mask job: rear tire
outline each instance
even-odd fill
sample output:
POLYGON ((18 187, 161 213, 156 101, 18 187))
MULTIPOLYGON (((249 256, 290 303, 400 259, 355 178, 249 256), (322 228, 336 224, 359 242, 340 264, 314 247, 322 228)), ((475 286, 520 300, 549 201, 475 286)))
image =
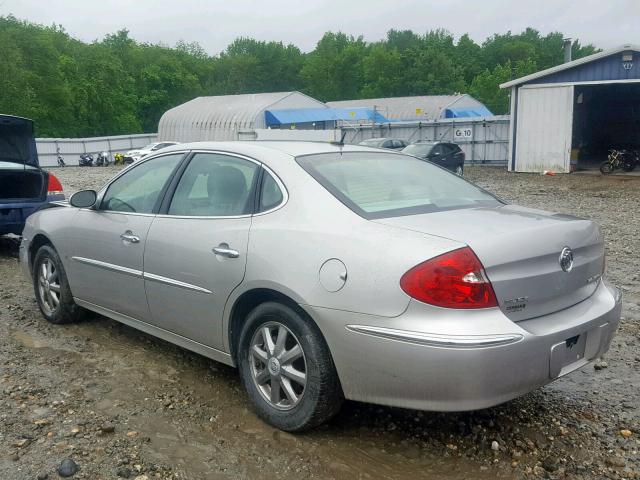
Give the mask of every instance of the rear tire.
POLYGON ((46 320, 54 324, 62 324, 75 322, 81 319, 85 311, 74 302, 65 271, 59 256, 55 250, 50 245, 43 245, 36 253, 33 264, 33 271, 32 275, 35 295, 39 308, 46 320))
POLYGON ((275 427, 290 432, 298 432, 312 428, 325 422, 338 412, 343 402, 343 395, 335 367, 328 346, 316 325, 289 306, 274 302, 267 302, 258 306, 249 314, 241 331, 238 352, 238 364, 242 381, 258 416, 275 427))
POLYGON ((626 172, 630 172, 634 170, 636 166, 636 165, 635 161, 634 163, 624 163, 622 169, 626 172))

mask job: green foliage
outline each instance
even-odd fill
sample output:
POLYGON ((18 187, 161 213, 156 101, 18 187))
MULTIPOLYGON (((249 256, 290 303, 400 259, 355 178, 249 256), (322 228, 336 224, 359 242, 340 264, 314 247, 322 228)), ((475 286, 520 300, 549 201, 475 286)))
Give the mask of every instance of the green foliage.
MULTIPOLYGON (((466 91, 483 102, 496 114, 508 113, 508 92, 500 89, 499 84, 563 62, 563 34, 556 32, 544 36, 530 28, 519 34, 494 35, 480 45, 465 34, 457 40, 446 30, 434 30, 421 34, 406 30, 390 30, 384 40, 372 43, 340 32, 327 32, 311 52, 305 54, 293 45, 239 37, 217 56, 209 56, 199 44, 180 41, 174 48, 136 42, 125 29, 89 44, 74 39, 59 26, 42 26, 8 16, 0 18, 0 112, 34 118, 39 136, 92 136, 156 131, 159 119, 166 110, 197 96, 299 90, 323 101, 392 96, 449 94, 466 91)), ((592 45, 582 46, 576 41, 573 45, 573 57, 578 58, 596 52, 592 45)))

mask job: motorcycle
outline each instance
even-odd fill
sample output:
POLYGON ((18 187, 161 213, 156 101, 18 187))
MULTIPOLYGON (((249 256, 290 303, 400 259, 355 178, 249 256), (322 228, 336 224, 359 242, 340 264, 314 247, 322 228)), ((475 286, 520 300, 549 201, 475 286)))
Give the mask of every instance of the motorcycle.
POLYGON ((626 172, 629 172, 635 169, 640 162, 640 154, 634 150, 624 150, 610 149, 607 160, 600 165, 600 170, 603 175, 606 175, 612 173, 617 169, 621 169, 626 172))
POLYGON ((59 145, 56 149, 57 157, 57 163, 59 167, 65 167, 66 165, 66 164, 60 152, 60 150, 59 145))
POLYGON ((93 159, 92 155, 84 153, 86 154, 80 154, 79 166, 84 167, 92 167, 94 163, 94 159, 93 159))
POLYGON ((115 153, 114 156, 114 165, 124 165, 124 154, 120 153, 115 153))
POLYGON ((109 156, 108 152, 104 151, 103 151, 98 154, 95 163, 96 166, 108 166, 110 162, 109 160, 109 156))

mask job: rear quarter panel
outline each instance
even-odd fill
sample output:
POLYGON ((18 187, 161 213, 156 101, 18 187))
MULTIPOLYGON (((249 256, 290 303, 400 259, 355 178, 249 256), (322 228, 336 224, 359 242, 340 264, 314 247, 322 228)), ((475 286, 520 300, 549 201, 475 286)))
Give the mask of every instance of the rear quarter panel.
POLYGON ((234 301, 243 293, 254 288, 271 288, 289 296, 300 304, 389 317, 399 316, 407 309, 410 299, 400 288, 400 278, 410 268, 432 257, 461 246, 460 242, 367 221, 352 212, 328 192, 300 167, 296 163, 293 167, 284 169, 273 168, 287 187, 290 198, 284 207, 267 214, 254 216, 250 234, 245 280, 234 292, 227 305, 227 320, 234 301), (344 287, 335 292, 330 292, 321 285, 319 275, 321 267, 328 259, 342 260, 347 270, 347 278, 344 287))

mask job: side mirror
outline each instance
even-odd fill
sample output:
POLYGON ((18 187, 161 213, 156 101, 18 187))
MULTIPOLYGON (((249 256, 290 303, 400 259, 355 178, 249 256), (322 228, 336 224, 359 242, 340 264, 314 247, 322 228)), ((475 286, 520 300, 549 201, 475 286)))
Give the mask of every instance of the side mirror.
POLYGON ((96 203, 97 199, 97 192, 94 190, 82 190, 72 195, 69 201, 72 206, 78 208, 87 208, 91 207, 96 203))

